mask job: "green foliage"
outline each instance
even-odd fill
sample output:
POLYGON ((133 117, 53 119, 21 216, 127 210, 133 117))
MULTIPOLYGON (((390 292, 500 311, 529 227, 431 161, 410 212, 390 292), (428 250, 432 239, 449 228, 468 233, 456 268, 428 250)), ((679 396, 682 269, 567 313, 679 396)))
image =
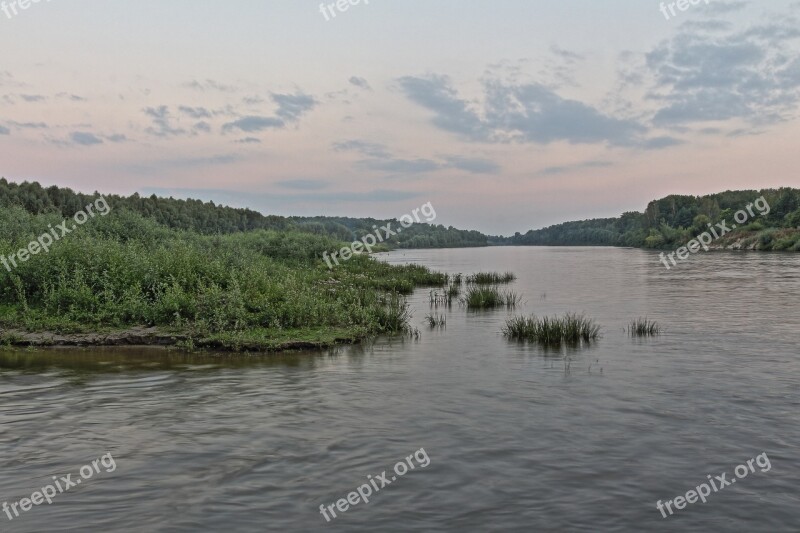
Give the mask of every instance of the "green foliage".
POLYGON ((632 320, 627 331, 631 336, 636 337, 656 336, 661 334, 661 328, 657 322, 644 318, 639 318, 632 320))
POLYGON ((599 338, 600 329, 594 321, 582 315, 568 313, 562 317, 513 317, 508 319, 503 329, 503 334, 510 339, 534 342, 545 345, 576 344, 583 342, 587 343, 599 338))
MULTIPOLYGON (((144 217, 137 224, 155 223, 167 229, 179 229, 207 235, 240 233, 260 229, 281 232, 290 231, 291 235, 310 234, 350 243, 368 234, 375 234, 376 229, 391 223, 391 229, 396 231, 400 226, 398 220, 387 220, 322 217, 294 217, 266 216, 250 209, 238 209, 195 200, 182 200, 171 198, 145 197, 135 194, 129 197, 104 195, 113 211, 126 211, 144 217)), ((54 187, 44 188, 36 182, 16 184, 0 178, 0 208, 14 207, 33 215, 51 214, 54 222, 73 216, 99 197, 99 192, 92 195, 76 193, 69 189, 54 187)), ((402 233, 388 238, 382 246, 392 248, 438 248, 487 246, 487 236, 475 231, 468 231, 421 222, 404 229, 402 233)), ((21 228, 27 230, 31 227, 22 223, 21 228)), ((124 232, 118 231, 117 235, 124 239, 124 232)), ((139 229, 131 227, 130 232, 135 233, 139 229)))
MULTIPOLYGON (((410 293, 415 286, 444 286, 448 277, 418 265, 393 266, 359 255, 330 271, 322 259, 322 253, 340 247, 342 243, 324 235, 297 231, 257 230, 227 235, 204 235, 194 231, 167 228, 156 221, 126 209, 118 209, 103 217, 98 216, 54 244, 48 253, 35 255, 10 272, 0 265, 0 324, 30 330, 51 329, 62 332, 93 331, 140 326, 156 326, 188 333, 194 339, 216 339, 225 346, 239 339, 286 340, 287 331, 307 331, 314 339, 351 338, 404 331, 409 321, 408 307, 402 295, 410 293)), ((20 207, 0 208, 0 219, 9 230, 0 244, 0 254, 8 255, 23 247, 53 221, 53 213, 33 215, 20 207)))
POLYGON ((519 303, 520 299, 518 295, 511 291, 501 291, 497 286, 469 285, 460 299, 460 304, 469 309, 488 309, 502 307, 513 308, 519 303))
MULTIPOLYGON (((622 217, 569 222, 522 234, 518 233, 511 238, 491 237, 491 244, 559 246, 622 246, 661 249, 674 249, 683 245, 700 234, 709 231, 709 227, 726 220, 729 228, 734 222, 734 215, 763 196, 771 208, 769 214, 763 215, 755 209, 746 226, 737 228, 725 237, 729 241, 738 238, 749 239, 747 232, 764 232, 771 229, 790 228, 800 231, 800 190, 789 188, 777 189, 730 191, 700 197, 680 195, 672 195, 649 203, 644 213, 624 213, 622 217)), ((760 249, 773 249, 773 237, 768 233, 758 239, 760 249)), ((780 246, 785 246, 788 241, 783 241, 780 246)))
POLYGON ((504 274, 493 272, 479 272, 466 278, 467 284, 488 285, 505 284, 510 283, 516 280, 516 275, 510 272, 502 273, 504 274))

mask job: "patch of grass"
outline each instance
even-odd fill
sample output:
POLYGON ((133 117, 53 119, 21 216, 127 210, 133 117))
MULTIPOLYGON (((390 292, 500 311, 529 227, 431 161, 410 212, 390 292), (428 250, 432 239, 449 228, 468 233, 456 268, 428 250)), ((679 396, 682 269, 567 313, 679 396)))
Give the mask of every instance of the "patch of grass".
MULTIPOLYGON (((0 326, 27 332, 94 333, 138 326, 159 327, 190 336, 202 348, 204 338, 226 346, 252 346, 263 340, 265 348, 290 343, 285 334, 301 336, 294 340, 303 343, 305 332, 315 332, 311 344, 327 344, 331 339, 405 333, 410 317, 404 297, 418 287, 444 287, 448 280, 447 274, 434 272, 420 265, 394 266, 361 254, 329 270, 321 255, 341 247, 341 243, 330 238, 294 231, 259 230, 225 235, 207 235, 166 228, 152 220, 120 210, 95 219, 55 244, 47 254, 37 254, 11 271, 0 267, 0 326)), ((6 256, 26 246, 31 237, 45 232, 51 215, 26 215, 19 220, 0 209, 0 227, 15 220, 30 230, 16 235, 0 234, 0 252, 6 256)))
POLYGON ((588 343, 599 338, 600 328, 593 320, 582 315, 568 313, 562 317, 513 317, 508 319, 503 329, 503 334, 509 339, 534 342, 544 345, 552 346, 564 344, 573 344, 588 343))
POLYGON ((516 275, 510 272, 503 273, 489 272, 479 272, 466 278, 467 283, 479 285, 492 285, 512 283, 516 279, 516 275))
POLYGON ((469 309, 487 309, 503 307, 514 308, 519 303, 520 297, 515 293, 511 291, 501 291, 498 287, 494 286, 468 285, 460 301, 461 305, 469 309))
POLYGON ((446 328, 446 317, 444 314, 440 315, 430 314, 425 317, 425 321, 431 329, 437 329, 446 328))
POLYGON ((646 318, 641 318, 641 317, 631 321, 627 331, 633 337, 638 337, 657 336, 661 334, 661 327, 656 321, 652 321, 646 318))

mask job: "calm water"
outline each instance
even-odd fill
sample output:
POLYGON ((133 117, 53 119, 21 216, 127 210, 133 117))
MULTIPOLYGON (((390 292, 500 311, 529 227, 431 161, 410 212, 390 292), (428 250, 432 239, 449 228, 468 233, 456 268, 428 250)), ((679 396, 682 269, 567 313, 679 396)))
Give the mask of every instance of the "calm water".
POLYGON ((383 256, 391 262, 416 262, 454 273, 485 269, 514 271, 520 278, 510 287, 524 295, 525 304, 515 312, 541 315, 583 310, 604 326, 604 337, 591 347, 563 354, 508 342, 498 334, 508 311, 469 313, 456 307, 448 311, 447 330, 429 332, 421 322, 428 311, 427 289, 410 298, 421 340, 381 340, 365 347, 278 357, 190 357, 166 351, 0 352, 0 501, 15 502, 50 482, 52 475, 77 474, 80 467, 111 451, 118 469, 100 474, 11 522, 0 514, 1 531, 421 531, 582 531, 593 532, 688 531, 795 532, 800 530, 800 312, 800 255, 714 253, 694 257, 690 263, 667 273, 652 253, 636 250, 604 249, 495 248, 464 250, 402 251, 383 256), (772 470, 753 474, 664 520, 655 501, 673 499, 705 481, 707 474, 719 475, 766 451, 772 470), (318 509, 331 504, 422 447, 430 458, 429 467, 415 469, 327 525, 318 509), (651 340, 631 340, 621 330, 628 320, 639 315, 653 317, 669 329, 665 335, 651 340))

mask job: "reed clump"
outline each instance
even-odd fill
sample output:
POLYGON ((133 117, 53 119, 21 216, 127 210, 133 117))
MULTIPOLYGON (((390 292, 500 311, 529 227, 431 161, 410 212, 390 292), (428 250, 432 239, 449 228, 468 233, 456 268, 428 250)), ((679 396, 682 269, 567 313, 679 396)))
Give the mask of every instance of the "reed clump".
POLYGON ((514 340, 528 341, 550 346, 556 345, 588 343, 597 339, 600 333, 600 327, 592 320, 583 315, 568 313, 560 317, 522 317, 518 316, 508 319, 503 329, 504 336, 514 340))
POLYGON ((446 316, 443 314, 430 314, 425 317, 425 321, 431 329, 441 329, 446 328, 447 321, 446 320, 446 316))
POLYGON ((643 318, 640 317, 631 321, 627 331, 633 337, 642 337, 657 336, 661 334, 662 328, 656 321, 649 320, 647 317, 643 318))
POLYGON ((462 297, 459 299, 460 304, 468 309, 487 309, 505 307, 511 309, 515 307, 520 301, 520 296, 512 291, 504 291, 495 286, 468 285, 462 297))
POLYGON ((487 285, 507 284, 516 280, 516 275, 510 272, 501 273, 491 272, 480 272, 467 277, 466 280, 468 284, 487 285))

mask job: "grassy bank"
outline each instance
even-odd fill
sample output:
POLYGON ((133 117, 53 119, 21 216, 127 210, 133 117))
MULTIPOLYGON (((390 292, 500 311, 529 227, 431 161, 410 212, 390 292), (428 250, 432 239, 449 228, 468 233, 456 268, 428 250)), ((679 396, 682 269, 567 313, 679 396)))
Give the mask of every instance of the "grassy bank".
MULTIPOLYGON (((220 348, 278 349, 296 343, 314 345, 352 342, 371 335, 401 333, 408 327, 408 310, 403 296, 418 286, 442 286, 447 278, 418 266, 392 267, 360 255, 330 271, 321 259, 322 253, 340 248, 342 243, 329 237, 296 231, 260 230, 222 235, 204 235, 193 231, 172 229, 128 210, 114 210, 107 216, 95 218, 54 244, 48 253, 35 255, 10 272, 0 266, 0 326, 7 336, 27 332, 51 332, 60 334, 111 333, 136 327, 153 327, 179 338, 189 346, 212 346, 220 348)), ((25 208, 0 208, 0 254, 11 255, 63 220, 61 213, 31 215, 25 208)))

